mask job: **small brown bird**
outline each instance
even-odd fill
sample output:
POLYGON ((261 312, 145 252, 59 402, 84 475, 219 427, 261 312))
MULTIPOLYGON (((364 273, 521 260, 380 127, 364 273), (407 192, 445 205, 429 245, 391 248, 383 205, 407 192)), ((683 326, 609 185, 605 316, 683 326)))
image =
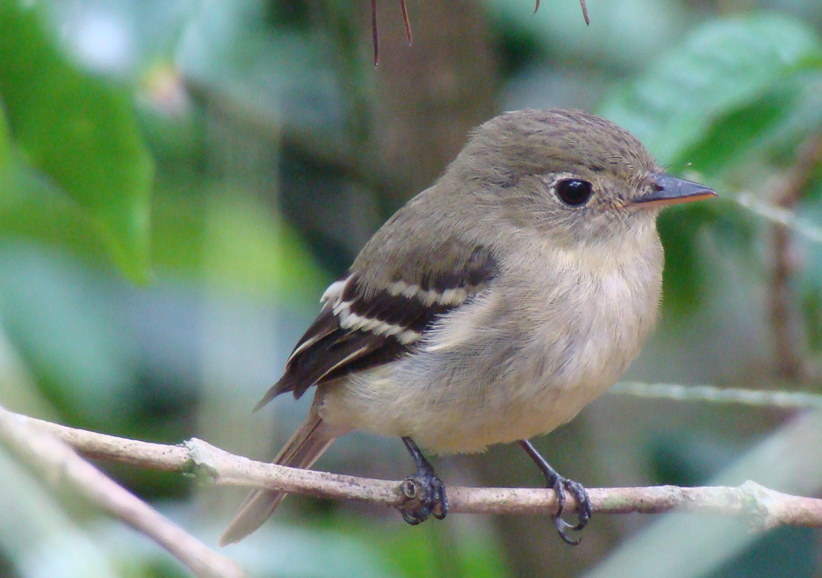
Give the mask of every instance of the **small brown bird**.
MULTIPOLYGON (((403 519, 412 524, 448 514, 446 489, 414 442, 438 454, 480 452, 490 444, 518 442, 535 461, 558 496, 560 507, 553 519, 559 534, 571 544, 567 529, 582 530, 592 513, 584 487, 556 473, 527 440, 564 424, 617 380, 638 354, 658 315, 664 258, 655 223, 659 207, 714 197, 717 193, 701 185, 667 176, 638 140, 612 122, 575 110, 526 110, 502 114, 473 130, 467 144, 437 183, 408 202, 368 241, 346 275, 326 289, 323 309, 292 352, 283 375, 256 407, 287 391, 299 397, 316 385, 311 412, 274 461, 279 464, 308 469, 339 435, 358 430, 402 438, 415 462, 417 473, 409 478, 419 495, 403 509, 403 519), (561 518, 566 490, 578 500, 578 523, 573 526, 561 518)), ((221 538, 221 545, 239 541, 262 525, 286 495, 281 491, 253 491, 221 538)))

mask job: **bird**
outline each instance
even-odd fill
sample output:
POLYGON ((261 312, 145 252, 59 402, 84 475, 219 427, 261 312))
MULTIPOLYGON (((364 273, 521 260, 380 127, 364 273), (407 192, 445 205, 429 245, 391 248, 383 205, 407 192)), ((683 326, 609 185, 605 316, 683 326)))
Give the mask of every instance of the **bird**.
MULTIPOLYGON (((420 447, 436 454, 477 453, 492 445, 517 442, 534 461, 557 494, 558 508, 551 520, 563 541, 578 544, 567 532, 583 530, 592 515, 590 500, 583 485, 557 473, 528 441, 567 422, 618 379, 638 355, 658 316, 662 289, 663 249, 655 224, 662 207, 716 197, 715 190, 668 175, 636 137, 614 123, 581 110, 528 110, 505 112, 472 130, 463 149, 434 184, 405 203, 367 242, 345 275, 331 284, 321 298, 322 308, 287 360, 282 378, 263 396, 255 411, 283 393, 299 398, 314 387, 314 399, 307 416, 273 462, 286 466, 309 469, 338 437, 356 430, 402 439, 414 461, 417 473, 407 477, 415 496, 400 511, 410 525, 448 515, 447 491, 420 447), (578 522, 572 525, 563 518, 566 491, 576 498, 578 522)), ((287 494, 261 488, 251 493, 220 539, 221 546, 237 542, 262 526, 287 494)))

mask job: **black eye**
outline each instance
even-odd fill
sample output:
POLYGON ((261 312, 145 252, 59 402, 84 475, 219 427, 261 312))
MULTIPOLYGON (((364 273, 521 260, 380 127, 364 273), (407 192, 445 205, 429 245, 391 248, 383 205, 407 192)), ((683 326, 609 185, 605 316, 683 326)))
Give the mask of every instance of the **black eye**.
POLYGON ((556 186, 556 192, 558 197, 566 204, 572 206, 580 206, 588 202, 592 194, 592 186, 590 182, 578 179, 565 179, 558 182, 556 186))

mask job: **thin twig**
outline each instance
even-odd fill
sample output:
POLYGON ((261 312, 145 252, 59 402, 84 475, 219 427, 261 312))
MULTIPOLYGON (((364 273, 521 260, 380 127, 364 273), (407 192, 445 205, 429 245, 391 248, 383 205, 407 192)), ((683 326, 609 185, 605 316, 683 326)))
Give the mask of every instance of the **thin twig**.
POLYGON ((406 1, 404 0, 400 0, 401 11, 405 28, 406 35, 407 41, 410 47, 412 44, 412 31, 410 22, 407 10, 406 1))
MULTIPOLYGON (((590 22, 586 4, 586 0, 580 0, 580 3, 586 25, 590 25, 590 22)), ((540 0, 536 0, 534 14, 536 14, 540 6, 540 0)))
POLYGON ((586 0, 580 0, 581 7, 582 9, 583 15, 586 25, 590 25, 590 21, 589 18, 586 4, 586 0))
MULTIPOLYGON (((104 459, 166 470, 193 472, 219 486, 262 487, 334 499, 358 500, 398 508, 404 501, 400 481, 376 480, 294 468, 258 462, 230 454, 201 440, 193 439, 180 446, 165 446, 121 439, 123 447, 130 447, 130 455, 112 443, 118 438, 52 424, 16 415, 19 420, 42 427, 72 445, 82 453, 104 459)), ((793 496, 770 490, 752 482, 748 482, 738 487, 717 487, 683 488, 671 486, 635 488, 590 489, 589 493, 594 511, 600 513, 661 513, 673 510, 743 517, 758 528, 768 528, 783 524, 822 527, 822 500, 793 496)), ((541 514, 553 512, 557 506, 553 490, 537 488, 472 488, 449 486, 448 491, 450 511, 454 513, 518 514, 541 514)), ((567 507, 574 507, 573 498, 568 496, 567 507)))
POLYGON ((798 217, 794 212, 761 200, 757 195, 750 191, 742 191, 735 195, 731 194, 723 197, 734 201, 750 212, 773 223, 782 225, 815 244, 822 244, 822 229, 807 221, 798 217))
POLYGON ((609 394, 628 395, 639 398, 731 404, 786 409, 822 409, 822 394, 795 391, 763 390, 718 387, 711 385, 689 385, 662 383, 618 382, 608 390, 609 394))
POLYGON ((181 459, 179 448, 142 443, 83 431, 51 426, 43 427, 43 422, 12 413, 0 406, 0 442, 39 472, 53 487, 63 489, 67 486, 153 540, 183 563, 197 576, 213 578, 239 578, 245 576, 243 570, 232 561, 210 549, 123 488, 74 452, 70 446, 86 446, 89 455, 135 465, 155 465, 181 459))
MULTIPOLYGON (((377 67, 379 59, 379 47, 376 0, 371 0, 371 21, 373 48, 374 66, 377 67)), ((400 0, 400 6, 408 44, 412 46, 412 33, 410 21, 407 10, 406 0, 400 0)), ((580 0, 580 4, 586 25, 590 25, 590 21, 587 9, 586 0, 580 0)), ((536 0, 535 5, 534 14, 536 14, 540 6, 540 0, 536 0)))
POLYGON ((374 66, 377 67, 379 59, 379 41, 378 37, 377 14, 377 7, 376 0, 371 0, 371 20, 372 30, 373 52, 374 66))

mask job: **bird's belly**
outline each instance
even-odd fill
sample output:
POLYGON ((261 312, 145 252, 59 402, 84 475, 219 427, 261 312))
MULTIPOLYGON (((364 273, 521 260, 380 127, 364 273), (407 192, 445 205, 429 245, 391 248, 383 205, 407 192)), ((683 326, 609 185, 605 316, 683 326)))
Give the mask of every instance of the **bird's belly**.
POLYGON ((451 411, 446 410, 436 419, 429 420, 425 427, 416 429, 411 436, 422 446, 441 454, 460 453, 470 453, 483 451, 490 445, 531 438, 551 431, 574 417, 588 403, 601 393, 602 389, 593 387, 559 388, 545 387, 543 391, 526 399, 520 397, 490 404, 476 411, 460 406, 451 411), (453 419, 452 415, 459 415, 458 419, 453 419))
POLYGON ((555 301, 562 305, 546 316, 520 316, 507 323, 485 313, 501 306, 491 298, 477 304, 474 315, 477 322, 458 334, 444 333, 422 344, 414 353, 394 363, 351 376, 322 391, 324 420, 342 430, 358 429, 387 436, 409 436, 422 446, 437 453, 466 453, 482 451, 490 444, 506 443, 549 432, 574 417, 585 406, 614 383, 636 357, 655 320, 662 272, 655 270, 630 284, 622 276, 599 276, 593 298, 580 303, 570 298, 555 301))
POLYGON ((549 432, 572 418, 586 405, 613 383, 631 361, 624 356, 585 348, 589 356, 586 362, 560 364, 559 368, 551 365, 550 359, 556 359, 555 351, 545 348, 542 357, 526 353, 522 360, 509 358, 502 369, 498 363, 462 374, 438 358, 436 369, 420 370, 419 365, 410 371, 382 368, 337 385, 323 392, 322 414, 325 420, 343 430, 356 429, 387 436, 410 436, 422 447, 441 454, 478 452, 493 444, 510 442, 549 432), (477 375, 484 375, 482 383, 468 381, 477 375))

